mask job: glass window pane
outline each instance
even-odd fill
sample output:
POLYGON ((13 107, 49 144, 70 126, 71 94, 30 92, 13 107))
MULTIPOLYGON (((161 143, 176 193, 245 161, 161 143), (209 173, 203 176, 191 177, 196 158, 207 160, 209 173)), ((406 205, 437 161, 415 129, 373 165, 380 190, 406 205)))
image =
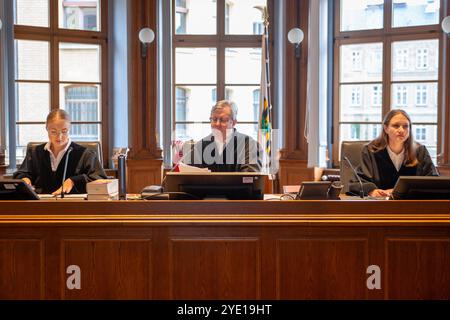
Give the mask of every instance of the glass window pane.
POLYGON ((175 127, 175 135, 174 133, 175 140, 184 141, 193 140, 198 141, 212 133, 211 132, 211 127, 209 123, 199 123, 192 124, 176 124, 175 127))
POLYGON ((225 48, 225 84, 259 84, 261 79, 261 48, 225 48))
POLYGON ((357 82, 382 81, 382 75, 383 55, 382 57, 383 47, 382 43, 360 43, 362 44, 342 45, 340 48, 340 82, 357 82))
POLYGON ((216 34, 217 14, 216 11, 216 0, 175 0, 175 34, 216 34))
POLYGON ((64 84, 60 84, 60 104, 61 108, 67 111, 71 117, 72 122, 93 122, 100 121, 101 117, 100 106, 101 86, 97 85, 64 84))
POLYGON ((392 59, 393 63, 392 78, 393 81, 418 80, 438 80, 439 56, 439 39, 432 39, 430 40, 400 41, 392 43, 392 59))
POLYGON ((176 73, 175 78, 176 84, 215 84, 217 80, 216 76, 217 70, 217 50, 214 48, 176 48, 175 57, 176 73), (199 66, 203 66, 200 69, 199 66))
POLYGON ((24 25, 42 27, 49 27, 49 0, 15 0, 14 5, 15 15, 15 19, 14 23, 20 25, 24 25))
POLYGON ((381 29, 383 26, 383 20, 384 0, 341 0, 341 12, 340 31, 346 31, 365 30, 372 29, 381 29))
POLYGON ((391 108, 396 109, 400 108, 405 110, 410 116, 413 123, 437 123, 437 107, 438 103, 437 96, 437 83, 396 83, 391 85, 391 108))
POLYGON ((15 73, 16 80, 49 80, 49 42, 44 41, 15 40, 15 54, 17 61, 16 75, 15 73))
POLYGON ((248 135, 254 139, 257 140, 258 138, 258 125, 256 124, 243 124, 237 123, 235 128, 241 133, 248 135))
POLYGON ((36 124, 16 125, 16 156, 18 164, 22 163, 26 153, 26 147, 29 142, 43 142, 43 143, 48 141, 48 137, 47 132, 45 128, 45 123, 40 124, 36 124))
POLYGON ((210 111, 215 102, 214 95, 216 90, 216 86, 177 86, 175 91, 176 99, 175 117, 176 121, 202 121, 209 122, 210 111))
POLYGON ((100 29, 100 9, 99 0, 90 0, 86 1, 74 0, 58 0, 59 20, 59 28, 80 30, 99 31, 100 29))
POLYGON ((379 136, 381 132, 381 124, 367 124, 358 123, 354 124, 340 124, 340 140, 339 147, 342 141, 368 140, 372 140, 379 136))
POLYGON ((411 133, 413 134, 415 140, 422 144, 426 146, 429 153, 434 163, 436 164, 437 152, 437 125, 417 125, 413 124, 411 133))
POLYGON ((340 92, 340 122, 381 122, 382 107, 382 101, 381 82, 380 84, 360 85, 341 85, 340 92))
POLYGON ((72 122, 70 132, 70 136, 73 141, 100 141, 100 138, 101 128, 100 124, 77 124, 72 122))
POLYGON ((238 122, 241 121, 249 122, 252 121, 259 122, 260 96, 260 86, 227 86, 225 90, 226 90, 226 99, 232 101, 236 103, 238 109, 237 118, 238 122))
POLYGON ((49 84, 43 83, 16 83, 16 105, 18 106, 16 116, 16 121, 45 121, 46 117, 50 110, 50 88, 49 84))
MULTIPOLYGON (((176 124, 175 129, 175 140, 184 141, 193 140, 198 141, 212 133, 211 132, 211 125, 203 123, 196 123, 194 124, 176 124)), ((257 132, 258 128, 257 124, 241 124, 237 123, 236 128, 239 132, 249 135, 257 141, 257 132)))
POLYGON ((225 34, 236 34, 259 35, 263 34, 264 28, 261 9, 254 8, 256 7, 264 8, 267 4, 266 0, 241 0, 237 1, 225 1, 225 34))
POLYGON ((439 22, 440 0, 393 0, 392 3, 392 27, 403 27, 427 25, 438 24, 439 22))
POLYGON ((72 81, 89 82, 100 82, 100 46, 93 44, 69 43, 59 43, 59 73, 60 81, 68 82, 72 81))

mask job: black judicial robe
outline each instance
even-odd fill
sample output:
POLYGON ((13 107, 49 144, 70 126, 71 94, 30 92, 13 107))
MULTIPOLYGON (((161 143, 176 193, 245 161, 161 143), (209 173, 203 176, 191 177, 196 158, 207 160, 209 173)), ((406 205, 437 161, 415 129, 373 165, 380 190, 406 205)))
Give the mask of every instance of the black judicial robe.
MULTIPOLYGON (((395 167, 386 148, 377 152, 372 152, 368 149, 368 145, 364 145, 362 152, 361 165, 357 167, 358 174, 362 181, 365 195, 376 189, 382 189, 384 190, 393 188, 400 176, 437 176, 438 173, 425 146, 417 143, 416 154, 418 162, 416 166, 410 167, 403 165, 398 172, 395 167)), ((359 183, 355 178, 349 183, 350 193, 359 194, 361 187, 359 183)))
MULTIPOLYGON (((50 153, 44 149, 45 143, 28 149, 24 161, 16 173, 12 176, 16 179, 29 178, 38 193, 50 194, 60 188, 62 183, 64 169, 67 153, 62 158, 55 172, 52 171, 50 157, 50 153)), ((74 149, 70 152, 67 166, 66 179, 69 178, 75 183, 70 193, 86 193, 86 184, 91 181, 107 178, 105 173, 95 153, 80 145, 72 142, 70 146, 74 149)))
POLYGON ((261 161, 262 152, 259 143, 249 136, 238 132, 234 129, 232 137, 229 142, 224 148, 221 155, 216 149, 216 145, 214 141, 214 136, 211 134, 196 143, 191 149, 190 153, 183 157, 183 162, 190 165, 202 168, 207 168, 214 172, 260 172, 262 168, 262 159, 261 161))

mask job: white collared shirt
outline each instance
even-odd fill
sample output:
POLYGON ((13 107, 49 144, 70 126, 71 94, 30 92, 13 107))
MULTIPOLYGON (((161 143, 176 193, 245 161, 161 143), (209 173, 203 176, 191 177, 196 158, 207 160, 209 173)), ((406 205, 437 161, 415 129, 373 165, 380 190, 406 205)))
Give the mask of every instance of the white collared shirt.
POLYGON ((235 129, 231 129, 227 130, 227 132, 225 144, 222 138, 222 135, 219 131, 218 134, 215 132, 213 132, 214 140, 217 149, 220 155, 222 154, 225 147, 225 145, 227 145, 233 136, 234 130, 235 129))
POLYGON ((56 158, 55 156, 50 148, 50 142, 46 142, 48 143, 44 146, 44 150, 47 150, 50 154, 50 158, 52 170, 54 172, 56 172, 57 169, 59 164, 64 156, 64 155, 68 149, 71 143, 71 139, 69 138, 67 143, 64 149, 60 151, 56 158))
POLYGON ((393 163, 397 171, 399 171, 403 163, 404 159, 404 148, 400 154, 397 154, 391 150, 389 146, 387 146, 387 150, 391 160, 393 163))

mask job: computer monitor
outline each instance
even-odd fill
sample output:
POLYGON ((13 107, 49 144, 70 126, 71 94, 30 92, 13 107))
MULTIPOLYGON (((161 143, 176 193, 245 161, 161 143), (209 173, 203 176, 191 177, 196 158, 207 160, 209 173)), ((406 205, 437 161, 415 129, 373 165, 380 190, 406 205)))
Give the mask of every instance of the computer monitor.
POLYGON ((26 183, 20 179, 8 179, 4 180, 0 180, 0 200, 38 200, 40 199, 36 192, 26 183))
POLYGON ((169 193, 169 199, 188 199, 182 195, 192 195, 194 199, 211 199, 248 200, 263 200, 265 183, 265 174, 252 172, 223 172, 201 173, 167 172, 165 180, 164 191, 169 193))
POLYGON ((432 176, 400 176, 392 192, 392 199, 396 200, 407 199, 450 199, 450 177, 432 176))

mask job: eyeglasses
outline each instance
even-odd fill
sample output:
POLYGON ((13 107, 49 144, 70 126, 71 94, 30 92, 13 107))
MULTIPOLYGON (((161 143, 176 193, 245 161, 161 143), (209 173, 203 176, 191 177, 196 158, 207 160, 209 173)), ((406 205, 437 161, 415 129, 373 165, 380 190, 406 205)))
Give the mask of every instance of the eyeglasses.
POLYGON ((228 118, 222 118, 210 117, 209 119, 211 123, 216 123, 218 121, 222 124, 226 124, 232 119, 228 118))
POLYGON ((390 125, 396 130, 400 129, 401 126, 402 128, 402 129, 406 131, 407 130, 409 130, 409 125, 407 124, 403 125, 395 124, 390 125))
POLYGON ((63 129, 60 131, 56 130, 52 130, 48 131, 51 136, 60 136, 58 135, 67 136, 69 132, 69 130, 67 129, 63 129))

